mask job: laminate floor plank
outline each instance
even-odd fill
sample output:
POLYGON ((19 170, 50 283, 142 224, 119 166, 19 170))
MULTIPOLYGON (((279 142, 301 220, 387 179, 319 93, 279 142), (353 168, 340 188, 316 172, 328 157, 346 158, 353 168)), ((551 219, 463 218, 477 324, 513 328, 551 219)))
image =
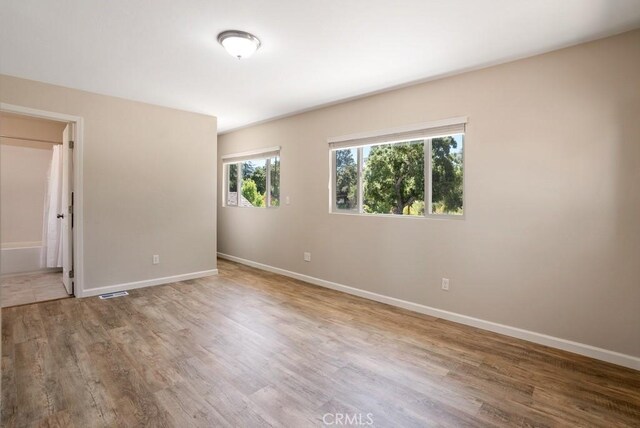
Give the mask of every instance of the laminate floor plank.
MULTIPOLYGON (((131 291, 129 296, 107 300, 95 298, 57 300, 7 308, 2 311, 2 396, 0 426, 100 427, 123 426, 183 427, 318 427, 372 422, 377 427, 551 427, 559 426, 640 427, 640 372, 490 332, 359 298, 219 259, 219 275, 131 291)), ((12 285, 15 297, 21 294, 19 277, 12 285)), ((46 277, 33 281, 35 290, 46 285, 46 277)))

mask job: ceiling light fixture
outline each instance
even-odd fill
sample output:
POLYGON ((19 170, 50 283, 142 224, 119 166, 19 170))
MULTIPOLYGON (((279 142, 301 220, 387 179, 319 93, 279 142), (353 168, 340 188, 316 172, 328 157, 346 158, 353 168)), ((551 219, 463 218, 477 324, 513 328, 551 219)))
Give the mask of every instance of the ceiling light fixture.
POLYGON ((255 36, 247 32, 235 30, 229 30, 220 33, 217 38, 218 42, 226 49, 229 54, 239 59, 250 57, 261 45, 260 40, 255 36))

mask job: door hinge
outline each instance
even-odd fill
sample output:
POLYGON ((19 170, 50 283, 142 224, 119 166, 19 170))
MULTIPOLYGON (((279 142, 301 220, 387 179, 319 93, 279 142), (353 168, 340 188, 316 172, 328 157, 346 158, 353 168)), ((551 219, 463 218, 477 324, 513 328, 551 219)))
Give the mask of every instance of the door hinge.
POLYGON ((74 270, 70 270, 69 273, 69 278, 74 278, 74 270))
POLYGON ((75 141, 71 140, 69 142, 69 147, 70 149, 74 149, 74 142, 75 141))

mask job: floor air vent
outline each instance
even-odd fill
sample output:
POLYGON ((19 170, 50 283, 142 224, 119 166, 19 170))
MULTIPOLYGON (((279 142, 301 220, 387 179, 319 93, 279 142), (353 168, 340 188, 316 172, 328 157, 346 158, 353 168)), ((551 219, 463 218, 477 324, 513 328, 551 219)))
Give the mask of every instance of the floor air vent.
POLYGON ((128 296, 128 292, 126 291, 121 291, 117 292, 108 293, 100 295, 99 294, 99 298, 105 300, 103 299, 108 299, 125 296, 128 296))

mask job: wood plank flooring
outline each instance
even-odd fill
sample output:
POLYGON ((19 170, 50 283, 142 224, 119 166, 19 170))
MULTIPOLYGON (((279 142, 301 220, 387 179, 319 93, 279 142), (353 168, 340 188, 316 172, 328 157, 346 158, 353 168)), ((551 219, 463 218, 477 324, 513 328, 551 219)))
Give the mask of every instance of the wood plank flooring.
POLYGON ((131 291, 130 296, 105 301, 95 298, 58 300, 2 310, 2 427, 55 426, 69 427, 132 426, 174 427, 203 426, 243 427, 272 426, 294 427, 369 424, 382 427, 479 426, 640 426, 640 372, 392 307, 220 260, 220 276, 131 291))

